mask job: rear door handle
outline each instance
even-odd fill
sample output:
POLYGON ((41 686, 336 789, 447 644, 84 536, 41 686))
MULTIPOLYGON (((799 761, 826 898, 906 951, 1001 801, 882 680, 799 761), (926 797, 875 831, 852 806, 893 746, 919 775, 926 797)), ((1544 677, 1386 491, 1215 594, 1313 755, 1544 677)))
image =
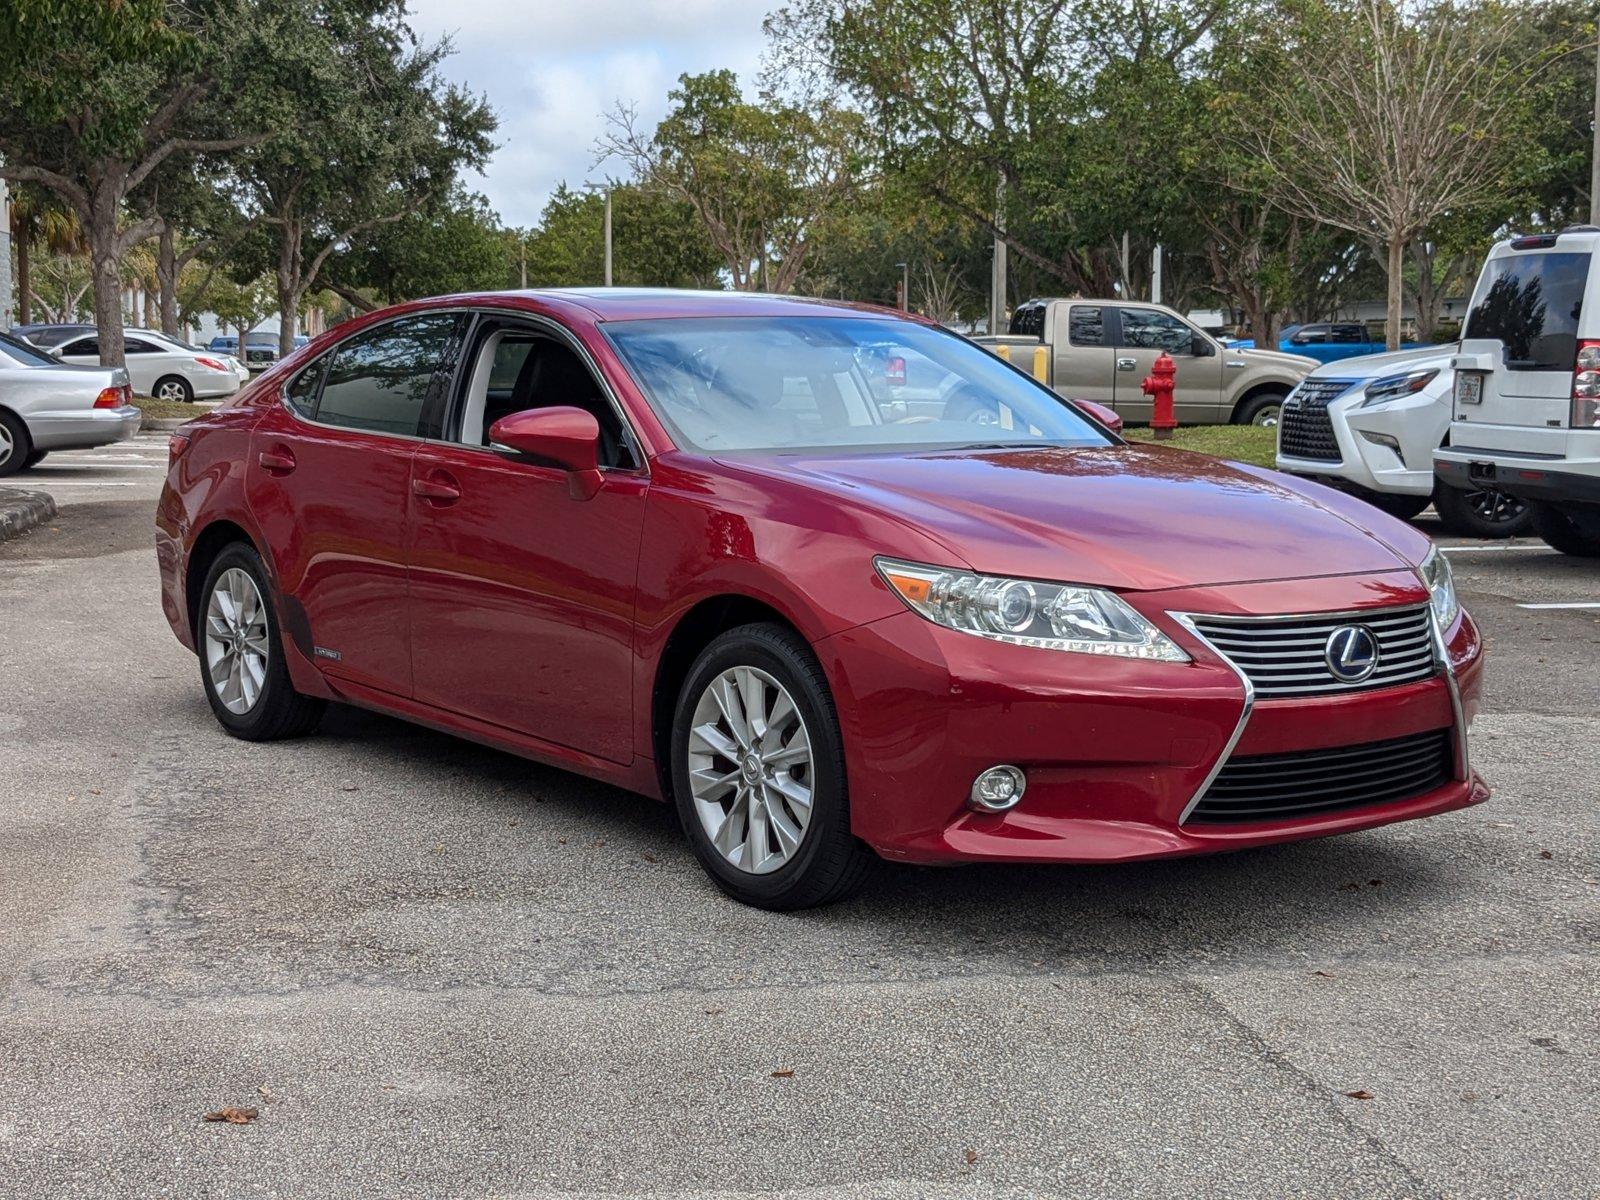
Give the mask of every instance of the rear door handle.
POLYGON ((1137 367, 1137 359, 1129 357, 1119 357, 1116 361, 1116 368, 1120 371, 1134 371, 1137 367))
POLYGON ((261 468, 269 472, 277 474, 288 474, 295 469, 296 461, 293 455, 285 448, 279 448, 272 451, 264 451, 258 455, 258 463, 261 468))
POLYGON ((447 505, 459 500, 461 495, 460 488, 453 479, 441 472, 437 472, 429 478, 412 478, 411 489, 414 495, 428 502, 440 505, 447 505))

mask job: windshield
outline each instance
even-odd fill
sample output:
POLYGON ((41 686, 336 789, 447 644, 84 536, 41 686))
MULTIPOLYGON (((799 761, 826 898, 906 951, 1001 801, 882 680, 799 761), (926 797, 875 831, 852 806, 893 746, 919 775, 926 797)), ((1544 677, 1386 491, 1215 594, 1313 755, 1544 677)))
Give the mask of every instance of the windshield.
POLYGON ((1476 287, 1462 337, 1500 340, 1506 347, 1505 366, 1510 370, 1573 370, 1579 314, 1591 257, 1588 253, 1552 252, 1513 255, 1489 260, 1476 287))
POLYGON ((796 451, 804 449, 968 448, 1107 445, 1112 440, 1053 393, 957 335, 909 322, 847 317, 642 319, 603 326, 654 408, 682 445, 705 451, 796 451))
POLYGON ((35 347, 6 334, 0 334, 0 354, 20 364, 30 366, 43 366, 54 365, 55 360, 35 347))

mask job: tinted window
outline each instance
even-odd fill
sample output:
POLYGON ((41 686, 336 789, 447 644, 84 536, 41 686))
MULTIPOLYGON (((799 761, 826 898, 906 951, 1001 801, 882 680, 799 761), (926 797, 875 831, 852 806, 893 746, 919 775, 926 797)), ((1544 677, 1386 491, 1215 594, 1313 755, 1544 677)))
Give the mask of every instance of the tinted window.
POLYGON ((163 348, 143 340, 132 338, 126 338, 124 347, 125 353, 134 354, 158 353, 163 352, 163 348))
POLYGON ((301 415, 310 418, 315 412, 318 388, 328 361, 324 358, 311 364, 298 375, 284 390, 285 397, 292 408, 301 415))
POLYGON ((74 356, 81 355, 98 357, 99 349, 97 337, 68 343, 62 347, 62 355, 67 356, 74 356))
POLYGON ((1590 254, 1553 252, 1519 255, 1490 260, 1475 290, 1463 332, 1463 338, 1497 339, 1505 344, 1507 369, 1573 371, 1579 314, 1591 258, 1590 254))
POLYGON ((1331 342, 1349 344, 1364 343, 1368 340, 1365 328, 1357 324, 1340 324, 1332 327, 1331 342))
POLYGON ((1046 305, 1043 301, 1034 301, 1019 306, 1013 313, 1009 328, 1010 335, 1043 338, 1045 329, 1046 305))
POLYGON ((1194 333, 1186 324, 1167 314, 1152 310, 1128 308, 1120 311, 1122 335, 1121 342, 1124 347, 1190 352, 1194 333))
POLYGON ((1324 325, 1301 327, 1293 336, 1292 341, 1298 344, 1318 344, 1327 343, 1329 336, 1329 327, 1324 325))
POLYGON ((1104 310, 1098 307, 1074 306, 1070 309, 1069 322, 1069 339, 1072 344, 1082 346, 1105 346, 1104 310))
POLYGON ((315 416, 319 422, 355 429, 414 436, 419 433, 423 411, 437 369, 443 359, 457 322, 454 314, 440 313, 403 319, 359 334, 338 348, 329 367, 315 416))

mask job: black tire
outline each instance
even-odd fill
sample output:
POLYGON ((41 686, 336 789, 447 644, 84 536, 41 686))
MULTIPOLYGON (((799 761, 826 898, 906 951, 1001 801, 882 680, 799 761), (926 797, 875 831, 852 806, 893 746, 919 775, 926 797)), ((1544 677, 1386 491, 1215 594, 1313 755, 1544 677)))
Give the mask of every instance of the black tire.
POLYGON ((1587 558, 1600 557, 1600 537, 1583 529, 1568 515, 1559 509, 1543 503, 1530 504, 1533 514, 1532 521, 1534 530, 1540 538, 1553 548, 1566 555, 1587 558))
POLYGON ((35 466, 46 458, 49 452, 45 450, 35 450, 30 453, 23 463, 23 469, 29 469, 35 466))
POLYGON ((671 741, 673 797, 684 832, 703 868, 726 894, 742 903, 774 911, 791 911, 836 902, 860 886, 878 860, 851 832, 843 742, 834 705, 823 672, 806 643, 790 630, 777 624, 751 624, 722 633, 699 656, 682 685, 675 710, 671 741), (689 777, 690 730, 695 707, 711 682, 722 672, 737 666, 753 667, 769 675, 791 694, 811 742, 811 816, 789 861, 767 874, 746 873, 716 850, 696 810, 689 777))
POLYGON ((27 461, 32 452, 31 438, 25 424, 17 417, 8 411, 0 410, 0 427, 3 427, 5 436, 0 438, 0 469, 0 478, 11 476, 24 469, 28 465, 27 461))
POLYGON ((193 403, 195 398, 193 389, 188 381, 179 376, 173 375, 158 379, 152 388, 152 398, 165 399, 186 403, 193 403), (170 388, 178 394, 164 397, 161 394, 164 388, 170 388))
POLYGON ((295 692, 282 652, 281 634, 266 571, 255 549, 244 543, 232 543, 219 554, 208 571, 195 618, 195 638, 205 693, 217 720, 229 734, 250 741, 268 741, 303 736, 315 730, 326 708, 326 701, 295 692), (265 612, 268 652, 264 683, 254 705, 244 714, 231 711, 217 693, 208 665, 206 621, 208 607, 220 576, 234 567, 249 575, 260 596, 265 612))
POLYGON ((1486 489, 1470 491, 1440 482, 1434 492, 1433 503, 1445 528, 1453 534, 1489 539, 1505 538, 1524 535, 1533 528, 1533 512, 1528 504, 1507 494, 1486 489))
POLYGON ((1362 499, 1391 516, 1408 521, 1416 517, 1428 507, 1431 498, 1425 495, 1421 496, 1401 493, 1384 493, 1362 490, 1362 499))
POLYGON ((1269 427, 1275 427, 1278 423, 1282 405, 1287 396, 1287 391, 1269 391, 1254 396, 1239 407, 1235 414, 1233 424, 1252 425, 1258 424, 1269 427), (1271 414, 1268 420, 1269 409, 1271 414))

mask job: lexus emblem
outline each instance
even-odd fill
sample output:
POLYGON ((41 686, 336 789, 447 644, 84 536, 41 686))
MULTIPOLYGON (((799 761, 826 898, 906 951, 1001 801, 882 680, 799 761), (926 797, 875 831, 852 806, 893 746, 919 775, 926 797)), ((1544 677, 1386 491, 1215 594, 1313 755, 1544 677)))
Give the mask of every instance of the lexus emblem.
POLYGON ((1344 683, 1358 683, 1372 675, 1379 663, 1379 648, 1376 636, 1366 626, 1346 625, 1334 629, 1326 641, 1324 656, 1328 668, 1334 677, 1344 683))

